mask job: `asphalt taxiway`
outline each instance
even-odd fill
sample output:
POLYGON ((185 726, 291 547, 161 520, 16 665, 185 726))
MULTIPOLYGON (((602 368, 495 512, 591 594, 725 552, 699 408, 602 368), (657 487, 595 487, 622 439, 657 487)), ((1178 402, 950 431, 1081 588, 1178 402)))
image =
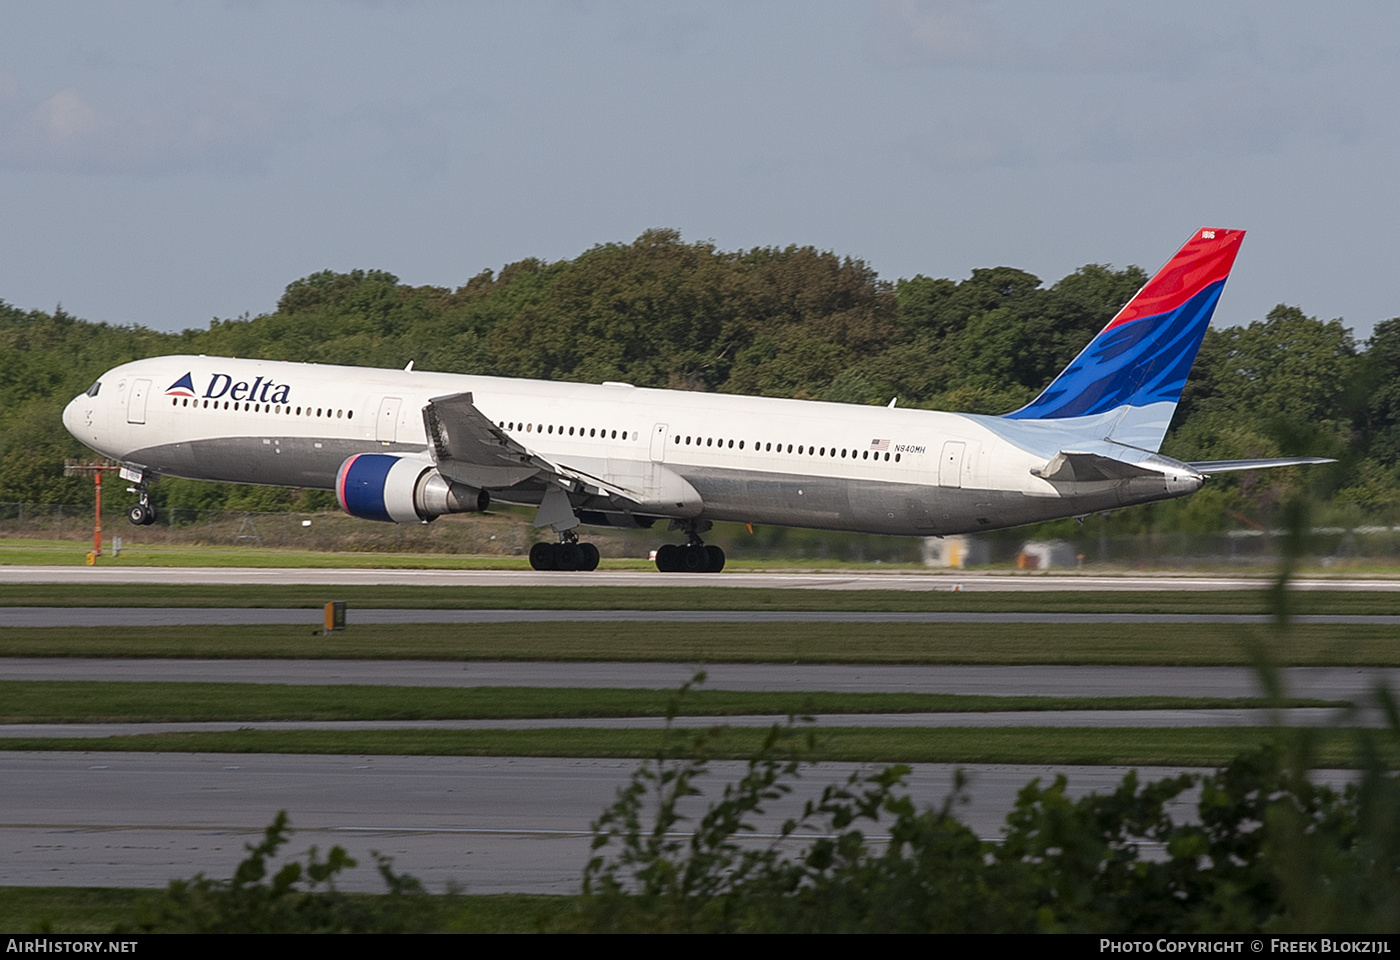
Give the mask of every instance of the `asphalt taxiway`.
MULTIPOLYGON (((247 585, 316 585, 350 587, 362 585, 436 586, 469 588, 520 586, 657 588, 716 587, 821 590, 982 591, 998 592, 1129 591, 1215 591, 1265 589, 1274 582, 1269 576, 1131 575, 935 573, 918 572, 892 573, 861 572, 666 574, 650 571, 539 572, 528 570, 479 570, 403 569, 72 566, 14 566, 0 566, 0 583, 22 583, 247 585)), ((1400 579, 1344 577, 1301 577, 1289 581, 1293 590, 1400 592, 1400 579)))
MULTIPOLYGON (((636 761, 449 757, 374 757, 177 754, 0 753, 0 778, 5 784, 5 819, 0 825, 0 885, 158 886, 200 872, 226 878, 280 810, 287 810, 296 833, 282 856, 303 855, 309 846, 342 845, 362 866, 337 880, 340 889, 382 891, 370 851, 394 857, 395 869, 416 876, 438 892, 454 882, 468 893, 522 892, 576 894, 590 853, 591 825, 636 770, 636 761)), ((1021 788, 1032 779, 1067 775, 1070 796, 1112 790, 1127 768, 970 765, 966 804, 957 805, 958 816, 981 836, 996 837, 1021 788)), ((792 794, 753 820, 759 835, 770 835, 824 786, 875 766, 823 762, 807 768, 792 794)), ((917 764, 908 778, 909 795, 921 806, 941 805, 953 787, 954 767, 917 764)), ((742 763, 714 762, 699 783, 710 797, 743 773, 742 763)), ((1158 779, 1178 772, 1168 768, 1142 768, 1141 778, 1158 779)))

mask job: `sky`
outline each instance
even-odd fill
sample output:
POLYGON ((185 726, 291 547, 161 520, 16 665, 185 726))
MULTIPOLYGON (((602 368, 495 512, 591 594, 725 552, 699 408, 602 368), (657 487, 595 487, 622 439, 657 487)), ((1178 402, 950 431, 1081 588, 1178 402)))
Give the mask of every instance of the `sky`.
POLYGON ((1400 315, 1395 279, 1400 221, 1400 5, 1389 0, 1136 4, 1095 0, 1043 3, 964 0, 451 2, 368 0, 42 2, 7 3, 0 38, 0 300, 24 309, 64 310, 85 319, 172 331, 273 310, 286 284, 320 270, 386 269, 406 283, 457 287, 476 274, 526 257, 559 260, 663 226, 726 250, 806 244, 863 260, 888 281, 920 274, 963 279, 976 267, 1017 266, 1050 283, 1089 262, 1156 269, 1200 226, 1249 230, 1215 323, 1251 323, 1282 302, 1368 335, 1374 322, 1400 315))

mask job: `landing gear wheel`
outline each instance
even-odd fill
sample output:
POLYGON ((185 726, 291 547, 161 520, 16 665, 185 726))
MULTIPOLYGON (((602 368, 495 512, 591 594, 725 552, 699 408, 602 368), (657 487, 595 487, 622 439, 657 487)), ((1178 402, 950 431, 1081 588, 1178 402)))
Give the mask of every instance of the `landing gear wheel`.
POLYGON ((155 521, 155 512, 153 508, 143 503, 138 503, 130 507, 128 514, 128 519, 133 525, 142 526, 149 525, 155 521))
POLYGON ((529 552, 529 561, 532 569, 539 571, 556 569, 556 544, 545 542, 540 542, 533 545, 529 552))
POLYGON ((726 558, 722 549, 714 545, 706 545, 704 548, 708 556, 709 561, 708 572, 714 573, 718 573, 722 571, 724 567, 726 558))
POLYGON ((700 573, 707 572, 710 567, 710 559, 704 544, 689 544, 680 548, 680 568, 683 572, 692 573, 700 573))
POLYGON ((682 548, 674 544, 664 544, 657 549, 655 562, 659 572, 681 572, 679 553, 682 548))
POLYGON ((593 571, 597 569, 600 561, 600 554, 596 546, 591 543, 582 543, 578 546, 583 556, 578 567, 582 571, 593 571))
POLYGON ((570 542, 562 542, 555 545, 554 568, 561 571, 573 571, 580 568, 581 552, 578 544, 570 542))

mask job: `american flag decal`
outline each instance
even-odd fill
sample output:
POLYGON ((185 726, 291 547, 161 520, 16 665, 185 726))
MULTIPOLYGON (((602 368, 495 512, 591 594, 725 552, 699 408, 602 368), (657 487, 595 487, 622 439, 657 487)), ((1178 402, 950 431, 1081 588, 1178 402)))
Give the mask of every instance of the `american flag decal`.
POLYGON ((870 449, 877 452, 888 451, 890 444, 890 440, 886 439, 872 439, 870 449))

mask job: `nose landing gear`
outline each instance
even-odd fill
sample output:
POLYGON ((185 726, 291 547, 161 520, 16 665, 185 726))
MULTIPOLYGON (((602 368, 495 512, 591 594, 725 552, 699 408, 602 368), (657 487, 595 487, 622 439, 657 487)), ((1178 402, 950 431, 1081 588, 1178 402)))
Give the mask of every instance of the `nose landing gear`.
POLYGON ((139 502, 128 509, 128 519, 133 525, 142 526, 153 524, 157 518, 157 513, 154 507, 150 502, 149 492, 145 480, 127 488, 128 492, 137 493, 139 502))

